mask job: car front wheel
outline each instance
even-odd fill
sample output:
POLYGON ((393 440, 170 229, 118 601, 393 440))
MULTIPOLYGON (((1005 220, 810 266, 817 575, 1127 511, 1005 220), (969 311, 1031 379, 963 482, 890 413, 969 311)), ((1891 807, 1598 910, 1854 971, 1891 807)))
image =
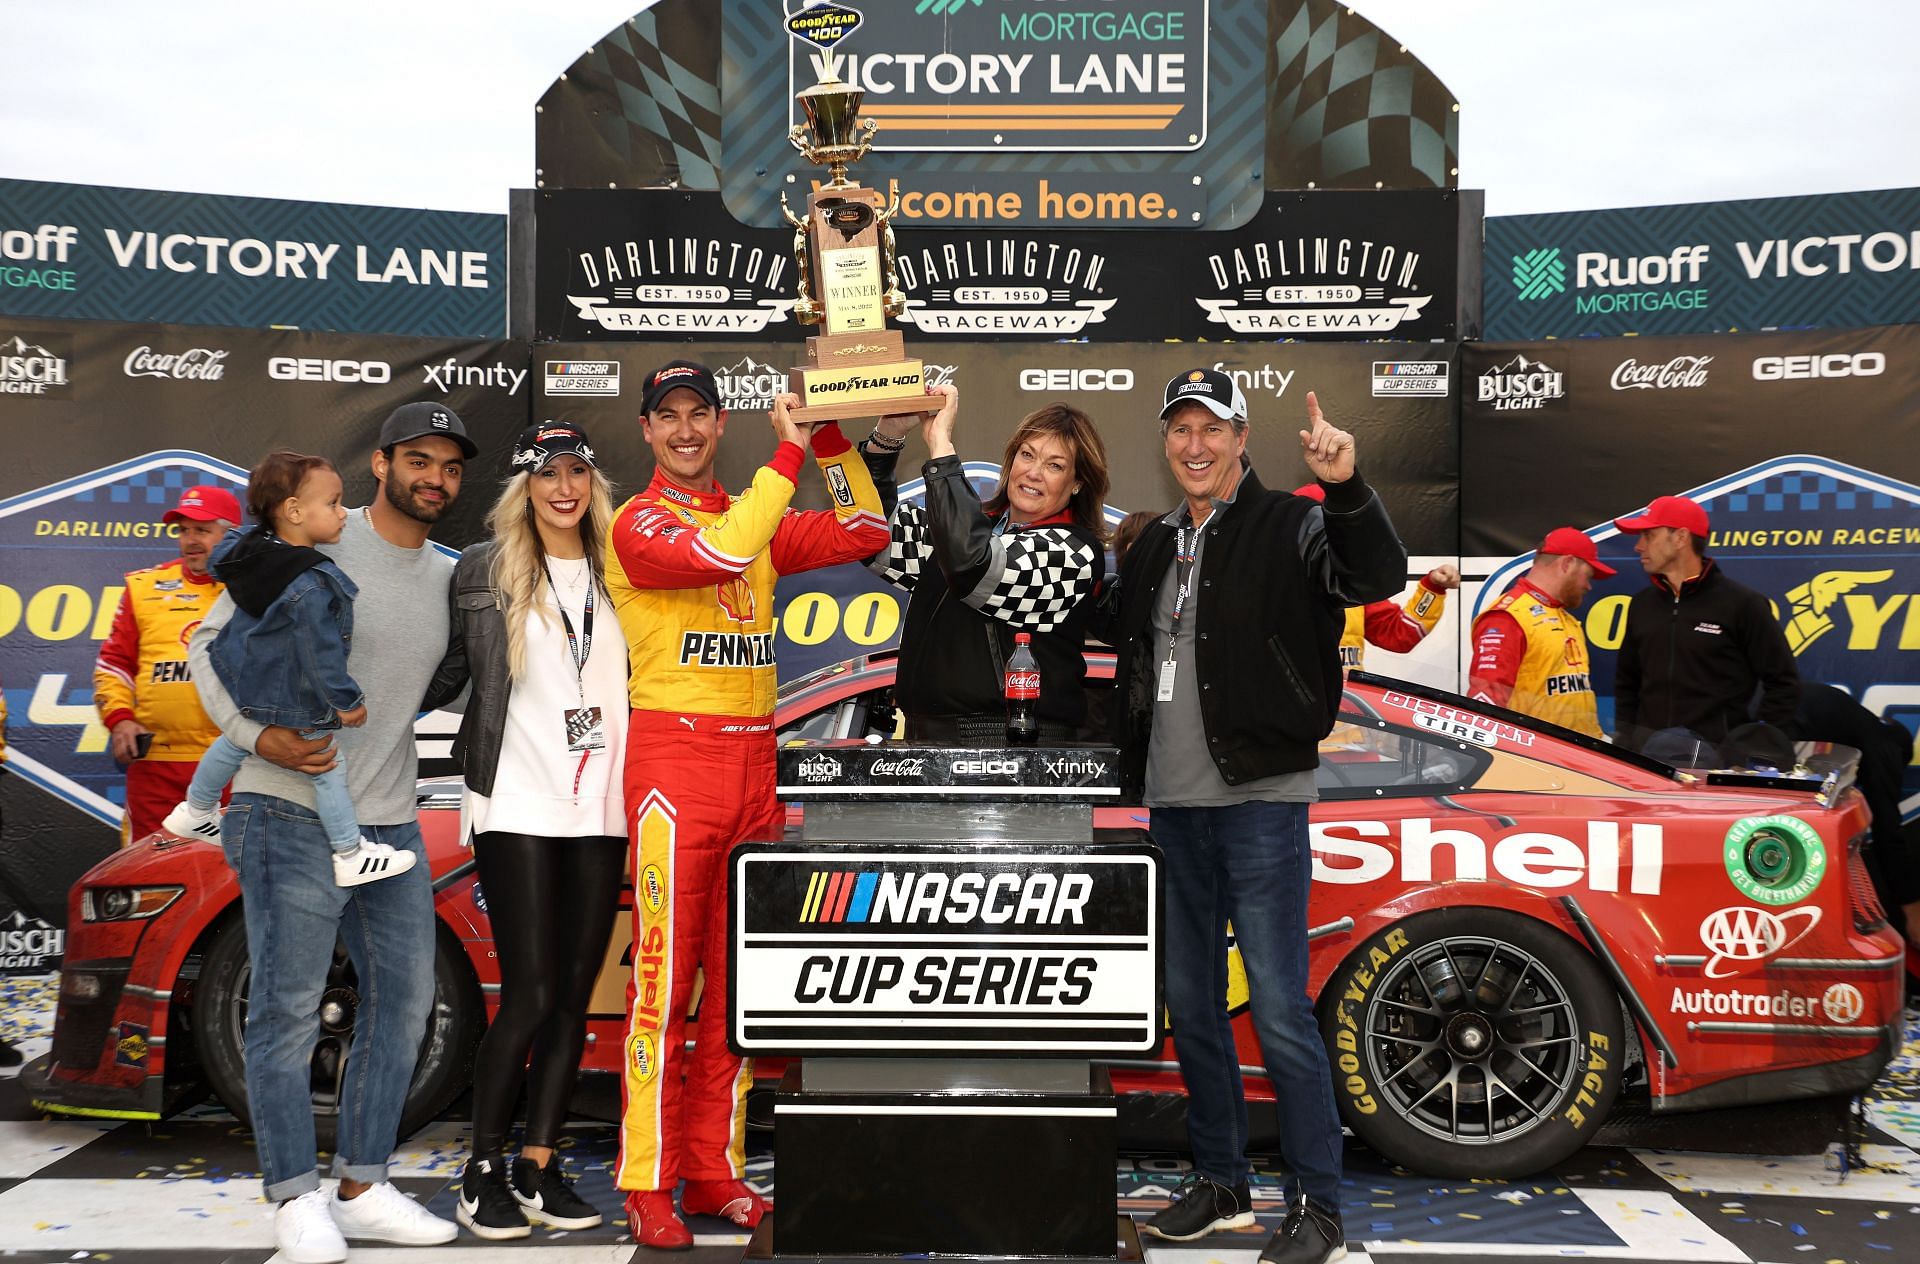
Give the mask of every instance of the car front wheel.
MULTIPOLYGON (((436 934, 433 1001, 398 1135, 407 1137, 437 1114, 470 1082, 473 1056, 484 1027, 484 1011, 476 980, 458 945, 443 930, 436 934)), ((219 928, 205 954, 192 1004, 197 1051, 212 1092, 241 1122, 251 1124, 246 1091, 244 1032, 252 973, 243 919, 236 914, 219 928)), ((319 1009, 319 1028, 311 1061, 310 1086, 318 1147, 325 1151, 334 1149, 347 1060, 352 1049, 359 998, 355 971, 343 943, 336 942, 319 1009)))
POLYGON ((1360 1139, 1385 1157, 1420 1172, 1449 1177, 1518 1177, 1544 1170, 1584 1146, 1605 1119, 1621 1085, 1625 1049, 1621 1011, 1613 989, 1587 952, 1553 927, 1508 911, 1460 908, 1418 914, 1372 936, 1343 962, 1323 991, 1322 1020, 1341 1117, 1360 1139))

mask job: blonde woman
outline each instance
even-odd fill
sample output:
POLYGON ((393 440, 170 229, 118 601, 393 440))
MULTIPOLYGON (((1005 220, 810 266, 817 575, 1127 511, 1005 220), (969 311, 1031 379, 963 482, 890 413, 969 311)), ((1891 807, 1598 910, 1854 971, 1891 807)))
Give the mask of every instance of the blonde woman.
POLYGON ((554 1150, 581 1057, 587 1005, 614 918, 627 848, 622 789, 628 672, 626 645, 600 580, 604 542, 612 516, 610 489, 583 431, 567 421, 531 425, 516 440, 510 477, 488 517, 493 537, 464 551, 453 584, 453 646, 444 675, 467 674, 473 686, 453 753, 465 777, 465 807, 482 895, 491 921, 501 974, 500 1007, 477 1053, 473 1093, 474 1140, 455 1216, 477 1236, 495 1240, 528 1236, 530 1220, 569 1230, 597 1226, 602 1215, 573 1191, 554 1150), (508 1170, 502 1153, 524 1070, 528 1094, 527 1123, 520 1154, 508 1170))

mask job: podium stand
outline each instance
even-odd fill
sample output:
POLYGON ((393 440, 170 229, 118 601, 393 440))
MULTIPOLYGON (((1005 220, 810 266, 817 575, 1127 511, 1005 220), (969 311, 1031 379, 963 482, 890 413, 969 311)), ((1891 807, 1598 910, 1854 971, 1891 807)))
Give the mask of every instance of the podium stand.
POLYGON ((1140 830, 1096 830, 1092 806, 1119 800, 1117 753, 1110 747, 963 748, 824 741, 780 751, 780 795, 805 802, 804 826, 783 842, 743 844, 731 854, 731 1040, 740 1053, 798 1056, 775 1093, 776 1211, 755 1233, 748 1259, 865 1260, 919 1256, 1122 1261, 1143 1258, 1132 1224, 1115 1206, 1116 1110, 1108 1075, 1092 1058, 1149 1057, 1160 1046, 1160 858, 1140 830))

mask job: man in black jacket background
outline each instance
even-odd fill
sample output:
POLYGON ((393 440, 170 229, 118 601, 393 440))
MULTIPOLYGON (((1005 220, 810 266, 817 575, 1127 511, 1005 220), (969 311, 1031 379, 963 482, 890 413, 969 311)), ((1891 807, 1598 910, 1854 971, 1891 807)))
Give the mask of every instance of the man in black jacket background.
POLYGON ((1622 744, 1678 766, 1737 766, 1792 758, 1787 743, 1799 694, 1799 680, 1791 652, 1766 597, 1729 579, 1705 553, 1710 529, 1706 509, 1682 496, 1657 497, 1644 513, 1614 520, 1618 529, 1636 536, 1635 550, 1652 583, 1632 597, 1615 668, 1615 738, 1622 744))
POLYGON ((1282 1158, 1297 1177, 1287 1217, 1260 1257, 1267 1264, 1320 1264, 1345 1252, 1338 1194, 1343 1149, 1329 1067, 1307 993, 1307 910, 1311 868, 1308 821, 1320 740, 1331 728, 1343 689, 1337 647, 1346 607, 1393 597, 1406 583, 1406 553, 1380 500, 1357 474, 1353 436, 1328 424, 1309 391, 1302 454, 1326 495, 1324 504, 1263 486, 1245 457, 1249 419, 1243 393, 1227 374, 1202 368, 1178 375, 1167 384, 1161 418, 1165 456, 1185 501, 1142 533, 1099 620, 1118 653, 1114 730, 1125 772, 1150 809, 1150 832, 1165 854, 1167 1000, 1184 1081, 1195 1172, 1146 1229, 1178 1242, 1253 1223, 1246 1154, 1248 1116, 1226 1004, 1226 928, 1230 918, 1246 970, 1254 1021, 1278 1099, 1282 1158))

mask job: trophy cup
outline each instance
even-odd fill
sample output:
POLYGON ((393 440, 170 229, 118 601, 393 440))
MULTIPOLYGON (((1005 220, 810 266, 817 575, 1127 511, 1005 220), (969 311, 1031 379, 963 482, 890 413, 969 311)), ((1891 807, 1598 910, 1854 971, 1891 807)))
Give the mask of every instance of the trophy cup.
POLYGON ((897 284, 892 219, 899 205, 848 178, 848 167, 869 152, 877 123, 858 114, 864 91, 838 79, 835 55, 817 52, 812 59, 820 81, 796 95, 808 122, 793 126, 788 139, 809 161, 827 167, 829 179, 810 194, 806 215, 795 215, 782 193, 781 210, 794 230, 793 250, 798 272, 798 299, 793 313, 798 323, 822 325, 824 332, 807 338, 807 362, 790 370, 790 389, 802 399, 794 419, 809 422, 929 410, 921 360, 906 358, 902 334, 886 327, 886 317, 899 317, 907 303, 897 284))

